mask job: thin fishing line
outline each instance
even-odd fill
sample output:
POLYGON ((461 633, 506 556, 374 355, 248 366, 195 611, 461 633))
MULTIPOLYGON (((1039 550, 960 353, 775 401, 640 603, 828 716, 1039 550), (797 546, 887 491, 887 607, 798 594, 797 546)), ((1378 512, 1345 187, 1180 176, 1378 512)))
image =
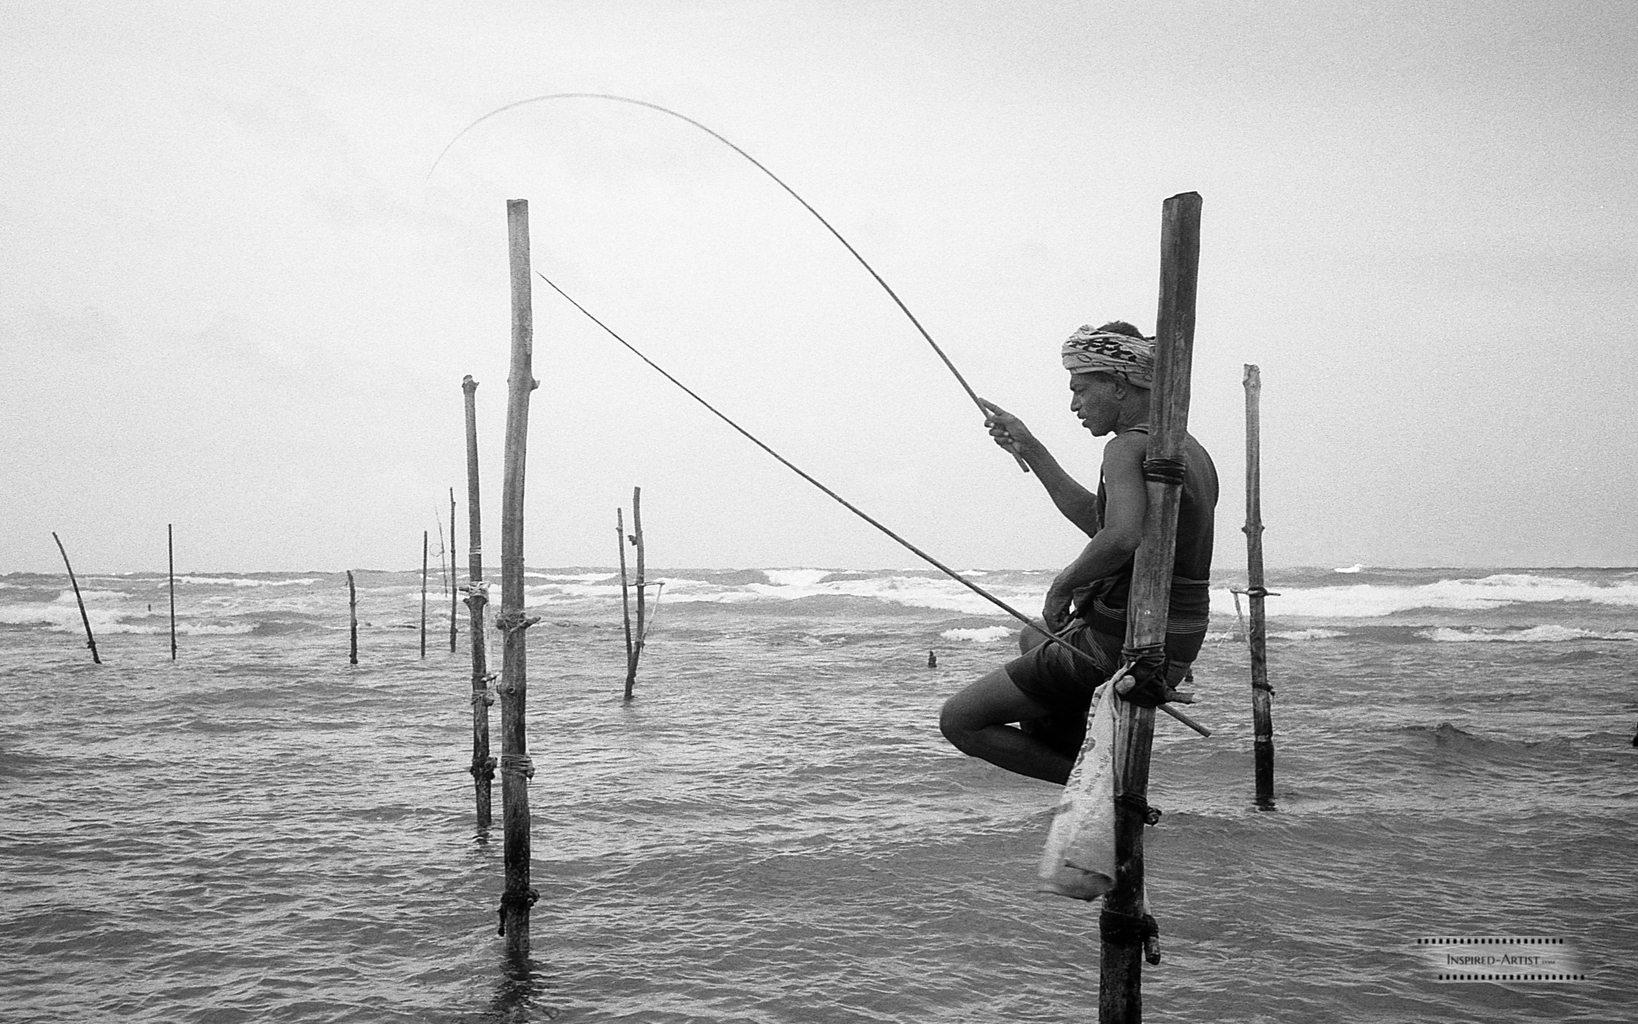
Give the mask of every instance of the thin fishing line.
MULTIPOLYGON (((1057 642, 1074 656, 1102 669, 1091 656, 1073 646, 1063 637, 1044 628, 1044 623, 1038 624, 1026 615, 967 579, 853 504, 775 451, 648 357, 574 299, 543 273, 536 269, 535 274, 569 303, 616 341, 741 435, 841 505, 946 575, 1023 623, 1043 633, 1050 642, 1057 642)), ((1159 704, 1157 708, 1208 738, 1212 732, 1185 714, 1165 704, 1159 704)), ((1109 682, 1117 682, 1130 672, 1132 666, 1127 665, 1110 677, 1109 682)))
POLYGON ((918 556, 973 591, 1026 623, 1032 622, 1029 618, 969 581, 862 510, 781 455, 652 360, 583 306, 537 269, 536 275, 573 306, 615 340, 729 426, 796 474, 918 556))
MULTIPOLYGON (((1102 669, 1092 657, 1072 645, 1064 638, 1043 628, 1029 617, 970 581, 853 504, 778 453, 650 359, 606 324, 581 305, 537 269, 536 275, 568 302, 615 340, 741 435, 831 498, 928 563, 992 604, 1061 645, 1073 655, 1102 669)), ((1209 736, 1211 732, 1182 713, 1163 704, 1159 708, 1204 736, 1209 736)), ((1131 666, 1126 666, 1108 680, 1115 683, 1130 671, 1131 666)))
MULTIPOLYGON (((657 111, 683 121, 703 131, 727 146, 764 173, 796 200, 826 228, 870 274, 901 310, 936 353, 980 411, 988 418, 990 411, 942 349, 892 288, 839 231, 797 192, 753 156, 719 133, 695 119, 655 103, 618 95, 594 93, 560 93, 540 96, 513 102, 498 108, 473 121, 450 141, 439 154, 428 173, 429 180, 444 155, 468 132, 484 121, 499 114, 530 103, 562 99, 598 99, 630 104, 657 111)), ((1027 465, 1015 452, 1015 458, 1022 469, 1028 471, 1027 465)))

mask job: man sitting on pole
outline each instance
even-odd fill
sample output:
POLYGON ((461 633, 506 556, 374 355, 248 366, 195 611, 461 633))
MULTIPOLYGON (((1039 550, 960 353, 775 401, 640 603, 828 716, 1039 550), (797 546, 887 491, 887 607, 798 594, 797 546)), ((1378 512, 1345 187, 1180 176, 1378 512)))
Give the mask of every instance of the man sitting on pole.
MULTIPOLYGON (((1080 554, 1055 577, 1043 606, 1043 626, 1081 653, 1075 653, 1030 627, 1020 637, 1021 656, 972 683, 945 702, 939 726, 956 748, 1016 773, 1063 784, 1081 745, 1093 691, 1120 668, 1126 633, 1126 603, 1148 503, 1143 467, 1149 436, 1150 393, 1154 378, 1154 344, 1129 323, 1117 320, 1097 328, 1081 327, 1062 346, 1062 363, 1070 375, 1071 411, 1094 436, 1114 435, 1106 444, 1096 494, 1076 482, 1018 418, 987 401, 989 431, 1000 446, 1024 459, 1061 513, 1091 538, 1080 554)), ((1194 437, 1187 435, 1182 455, 1184 467, 1166 640, 1169 663, 1164 691, 1141 703, 1189 699, 1171 688, 1185 677, 1204 640, 1209 614, 1208 588, 1218 479, 1210 456, 1194 437)))

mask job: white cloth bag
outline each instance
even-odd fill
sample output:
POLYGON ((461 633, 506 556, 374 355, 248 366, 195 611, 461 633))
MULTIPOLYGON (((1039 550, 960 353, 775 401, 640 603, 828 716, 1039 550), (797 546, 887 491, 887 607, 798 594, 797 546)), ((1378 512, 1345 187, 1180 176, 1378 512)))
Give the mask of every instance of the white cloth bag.
POLYGON ((1067 780, 1049 832, 1038 871, 1043 890, 1082 900, 1096 899, 1114 886, 1115 877, 1114 735, 1116 718, 1125 702, 1115 692, 1113 685, 1105 684, 1091 715, 1084 743, 1067 780))

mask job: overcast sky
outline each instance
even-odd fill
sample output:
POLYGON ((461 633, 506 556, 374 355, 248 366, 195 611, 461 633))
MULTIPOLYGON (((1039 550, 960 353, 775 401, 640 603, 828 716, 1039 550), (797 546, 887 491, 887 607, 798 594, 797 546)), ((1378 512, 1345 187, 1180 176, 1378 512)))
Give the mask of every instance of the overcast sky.
MULTIPOLYGON (((566 91, 614 93, 670 106, 726 135, 801 192, 890 282, 979 393, 1016 412, 1090 485, 1102 447, 1071 419, 1057 347, 1080 324, 1122 317, 1154 330, 1161 202, 1191 189, 1205 198, 1191 425, 1220 468, 1219 577, 1244 566, 1244 363, 1262 368, 1263 519, 1270 565, 1638 565, 1635 283, 1638 279, 1638 3, 1576 3, 627 2, 126 4, 13 1, 0 40, 0 427, 0 571, 57 571, 54 529, 84 571, 164 569, 166 523, 176 523, 179 569, 230 571, 413 567, 455 487, 466 548, 462 375, 477 378, 487 553, 497 561, 508 326, 505 199, 530 200, 534 264, 637 347, 808 472, 938 557, 963 567, 1056 568, 1080 547, 1036 483, 990 442, 975 407, 890 299, 809 213, 726 147, 681 122, 635 106, 577 100, 530 104, 483 122, 428 175, 440 150, 476 117, 519 99, 566 91)), ((542 286, 537 287, 525 553, 531 565, 614 564, 614 514, 640 485, 650 566, 905 567, 919 562, 720 424, 542 286)))

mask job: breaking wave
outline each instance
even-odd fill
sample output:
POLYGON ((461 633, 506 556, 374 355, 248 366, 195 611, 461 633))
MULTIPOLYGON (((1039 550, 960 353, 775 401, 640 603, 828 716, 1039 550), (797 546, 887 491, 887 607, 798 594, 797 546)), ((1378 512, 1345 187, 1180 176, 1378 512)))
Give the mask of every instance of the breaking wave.
POLYGON ((940 633, 941 638, 952 640, 969 641, 981 643, 990 643, 1006 639, 1018 631, 1006 626, 993 626, 977 628, 954 628, 946 630, 940 633))
POLYGON ((1601 631, 1558 625, 1539 625, 1534 627, 1515 629, 1441 627, 1420 631, 1420 635, 1436 642, 1469 643, 1506 642, 1513 643, 1546 643, 1579 640, 1598 640, 1625 641, 1638 640, 1638 631, 1601 631))

